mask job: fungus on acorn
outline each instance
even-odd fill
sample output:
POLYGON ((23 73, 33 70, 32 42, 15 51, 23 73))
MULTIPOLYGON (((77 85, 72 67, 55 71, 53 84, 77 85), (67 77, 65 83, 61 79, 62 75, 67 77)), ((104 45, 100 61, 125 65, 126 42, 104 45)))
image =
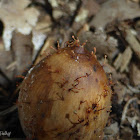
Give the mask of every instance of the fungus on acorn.
POLYGON ((45 140, 98 140, 102 139, 103 134, 103 130, 107 122, 110 110, 111 100, 111 94, 112 94, 108 80, 102 66, 98 62, 94 53, 90 53, 87 51, 85 46, 80 44, 79 40, 75 38, 73 42, 68 41, 66 48, 58 48, 57 52, 47 57, 38 63, 30 72, 24 80, 21 87, 18 99, 18 104, 19 118, 24 132, 27 137, 32 139, 45 140))

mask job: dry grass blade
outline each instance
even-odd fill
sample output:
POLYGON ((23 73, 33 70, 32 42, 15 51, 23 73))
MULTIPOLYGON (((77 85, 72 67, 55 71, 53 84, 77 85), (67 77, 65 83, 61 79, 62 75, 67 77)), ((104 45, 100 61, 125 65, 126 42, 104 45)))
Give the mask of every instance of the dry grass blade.
POLYGON ((136 38, 132 33, 130 29, 127 29, 126 32, 126 39, 130 45, 130 46, 138 57, 140 60, 140 44, 136 38))
POLYGON ((5 110, 0 112, 0 117, 3 116, 4 116, 16 110, 17 109, 17 105, 13 105, 13 106, 5 110))
POLYGON ((126 118, 126 115, 130 104, 133 102, 139 100, 135 97, 133 98, 132 98, 129 100, 128 101, 124 107, 122 114, 121 122, 121 126, 123 124, 126 118))

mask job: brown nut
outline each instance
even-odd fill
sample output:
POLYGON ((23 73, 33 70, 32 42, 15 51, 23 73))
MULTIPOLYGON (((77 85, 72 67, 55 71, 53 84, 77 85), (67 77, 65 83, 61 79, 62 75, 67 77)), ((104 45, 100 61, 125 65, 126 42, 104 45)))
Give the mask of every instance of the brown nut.
POLYGON ((110 110, 111 100, 111 91, 108 80, 104 71, 102 67, 97 60, 94 54, 90 54, 79 42, 80 41, 76 40, 72 43, 67 43, 68 47, 59 50, 51 56, 47 57, 30 70, 22 85, 19 96, 18 101, 19 102, 18 106, 20 121, 23 129, 25 133, 28 138, 35 138, 39 140, 97 140, 102 139, 102 133, 108 119, 109 114, 110 110))

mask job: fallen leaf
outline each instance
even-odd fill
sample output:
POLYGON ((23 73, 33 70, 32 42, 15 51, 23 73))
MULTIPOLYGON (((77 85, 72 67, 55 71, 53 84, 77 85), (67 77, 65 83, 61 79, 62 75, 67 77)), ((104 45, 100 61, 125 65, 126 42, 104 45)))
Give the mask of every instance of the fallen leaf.
POLYGON ((32 29, 36 24, 38 19, 39 13, 40 12, 36 9, 32 7, 28 8, 28 6, 30 3, 30 1, 26 0, 1 0, 0 3, 0 18, 4 24, 4 27, 3 38, 5 46, 6 49, 9 50, 11 45, 10 41, 12 37, 12 31, 16 29, 19 32, 23 34, 30 34, 30 33, 32 29))
POLYGON ((90 25, 94 26, 96 28, 102 28, 104 29, 107 24, 115 20, 119 20, 119 21, 121 20, 132 19, 137 17, 140 16, 140 8, 138 3, 130 2, 132 1, 122 0, 109 0, 105 2, 102 6, 100 10, 96 15, 94 19, 91 21, 90 25))

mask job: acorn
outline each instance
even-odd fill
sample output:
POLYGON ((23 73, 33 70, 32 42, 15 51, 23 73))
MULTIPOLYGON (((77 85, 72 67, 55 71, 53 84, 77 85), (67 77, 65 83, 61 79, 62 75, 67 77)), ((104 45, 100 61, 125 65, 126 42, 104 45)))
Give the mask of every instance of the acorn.
POLYGON ((79 40, 75 40, 72 42, 68 41, 66 47, 62 48, 58 48, 58 51, 51 55, 46 57, 35 66, 31 68, 23 82, 21 87, 18 100, 18 104, 19 118, 24 132, 27 138, 41 140, 98 140, 102 139, 103 135, 103 130, 107 122, 109 116, 111 101, 111 97, 112 93, 109 82, 103 68, 97 60, 95 54, 91 53, 86 50, 85 44, 80 44, 79 40))

